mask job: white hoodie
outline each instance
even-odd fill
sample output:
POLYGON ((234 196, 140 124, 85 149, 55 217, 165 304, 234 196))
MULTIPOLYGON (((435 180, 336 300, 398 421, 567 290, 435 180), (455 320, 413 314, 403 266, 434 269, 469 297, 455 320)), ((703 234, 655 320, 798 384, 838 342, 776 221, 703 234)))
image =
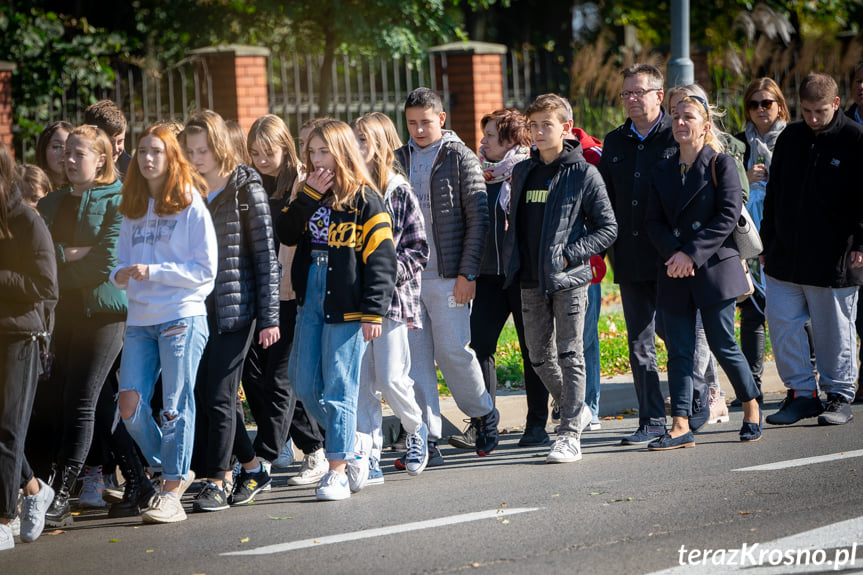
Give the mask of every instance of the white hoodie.
POLYGON ((127 290, 129 304, 127 326, 153 326, 187 317, 206 316, 205 298, 213 291, 217 267, 217 240, 210 213, 201 196, 193 190, 191 204, 181 212, 173 215, 159 216, 154 211, 154 200, 150 198, 146 215, 138 219, 123 218, 118 245, 118 266, 111 272, 110 279, 118 288, 127 290), (149 279, 141 281, 130 280, 128 284, 117 283, 116 274, 121 268, 137 264, 148 264, 149 279))

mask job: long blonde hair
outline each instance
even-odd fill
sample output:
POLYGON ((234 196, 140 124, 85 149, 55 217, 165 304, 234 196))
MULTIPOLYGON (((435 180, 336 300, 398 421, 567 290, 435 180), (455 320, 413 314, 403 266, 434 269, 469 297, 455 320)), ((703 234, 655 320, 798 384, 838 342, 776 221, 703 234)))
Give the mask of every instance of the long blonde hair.
POLYGON ((187 147, 186 136, 201 133, 206 133, 208 147, 215 157, 219 167, 219 176, 224 177, 230 174, 236 169, 239 162, 235 149, 231 141, 228 129, 222 116, 211 110, 205 109, 193 114, 187 122, 185 128, 178 139, 183 149, 187 147))
MULTIPOLYGON (((385 193, 389 177, 395 164, 395 156, 394 151, 391 147, 387 132, 387 128, 380 116, 373 114, 368 114, 354 120, 353 127, 365 137, 367 145, 372 153, 367 165, 372 180, 381 194, 385 193)), ((388 117, 384 116, 391 125, 392 123, 388 117)))
POLYGON ((293 139, 285 122, 279 116, 268 114, 257 119, 252 125, 247 138, 247 146, 250 151, 256 143, 266 154, 275 149, 281 149, 283 154, 282 161, 276 181, 276 187, 272 197, 278 200, 290 193, 298 176, 298 170, 299 160, 293 139))
MULTIPOLYGON (((336 166, 332 190, 334 196, 331 207, 340 211, 356 207, 356 197, 364 195, 364 187, 376 188, 367 169, 358 147, 354 133, 349 125, 339 120, 327 120, 312 130, 309 136, 309 141, 316 137, 321 138, 335 162, 336 166)), ((307 148, 304 160, 311 171, 310 152, 307 148)))

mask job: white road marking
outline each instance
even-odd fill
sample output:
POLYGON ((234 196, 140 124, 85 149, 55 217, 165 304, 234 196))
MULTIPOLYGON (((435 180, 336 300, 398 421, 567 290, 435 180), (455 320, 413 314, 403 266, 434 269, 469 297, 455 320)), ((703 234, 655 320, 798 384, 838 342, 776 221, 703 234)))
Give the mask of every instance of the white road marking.
MULTIPOLYGON (((648 575, 709 575, 745 571, 757 571, 758 575, 781 575, 795 573, 823 573, 829 571, 851 571, 859 573, 863 562, 863 517, 858 517, 764 543, 747 543, 747 549, 752 550, 751 556, 758 558, 764 553, 765 560, 761 565, 754 565, 747 560, 743 560, 741 565, 742 554, 738 553, 736 565, 719 565, 713 564, 714 557, 707 557, 706 565, 686 564, 655 572, 648 575), (770 564, 770 551, 778 555, 781 550, 783 563, 787 552, 795 554, 807 550, 813 551, 809 566, 803 561, 798 564, 770 564), (815 565, 816 550, 823 550, 825 554, 823 564, 815 565)), ((680 562, 679 548, 674 551, 674 560, 680 562)), ((742 544, 735 549, 739 552, 744 548, 742 544)), ((713 549, 712 556, 717 552, 713 549)), ((724 555, 730 559, 730 555, 724 555)))
POLYGON ((771 471, 828 462, 842 459, 846 459, 863 456, 863 450, 855 450, 820 456, 790 460, 782 461, 774 463, 742 468, 733 471, 771 471))
POLYGON ((306 548, 383 536, 480 520, 499 518, 522 513, 537 511, 540 508, 501 508, 490 510, 452 516, 435 519, 341 534, 272 545, 241 551, 222 553, 221 556, 243 556, 273 554, 306 548))

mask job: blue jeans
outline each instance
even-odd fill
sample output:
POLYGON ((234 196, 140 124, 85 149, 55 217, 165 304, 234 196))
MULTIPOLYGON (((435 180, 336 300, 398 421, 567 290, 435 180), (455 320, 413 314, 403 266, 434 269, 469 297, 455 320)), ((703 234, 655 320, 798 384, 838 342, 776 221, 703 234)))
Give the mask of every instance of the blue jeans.
POLYGON ((120 369, 119 391, 136 391, 140 398, 133 416, 122 421, 152 467, 162 467, 164 480, 174 481, 186 478, 191 464, 196 416, 194 391, 197 369, 209 335, 206 316, 192 316, 152 326, 127 326, 120 369), (150 403, 160 371, 162 375, 163 406, 160 412, 160 426, 152 417, 150 403))
POLYGON ((598 324, 601 308, 601 284, 596 283, 589 286, 588 291, 588 302, 584 322, 584 333, 583 337, 586 379, 585 398, 585 405, 590 409, 593 416, 592 422, 598 422, 600 395, 600 375, 601 371, 600 360, 600 350, 598 332, 598 324))
MULTIPOLYGON (((701 317, 708 346, 727 375, 734 389, 736 396, 743 402, 761 398, 761 391, 756 385, 748 364, 734 337, 734 322, 735 300, 730 299, 711 306, 700 308, 701 317)), ((668 353, 668 381, 671 398, 671 416, 692 416, 692 410, 694 359, 696 346, 696 309, 690 312, 681 314, 660 310, 665 330, 668 353)))
POLYGON ((326 258, 320 261, 313 258, 308 277, 304 304, 298 308, 297 319, 288 372, 298 400, 302 402, 309 415, 325 429, 325 449, 327 458, 331 460, 346 460, 354 454, 354 438, 357 427, 357 407, 359 392, 361 363, 366 348, 360 322, 325 323, 324 301, 326 292, 327 272, 326 258))

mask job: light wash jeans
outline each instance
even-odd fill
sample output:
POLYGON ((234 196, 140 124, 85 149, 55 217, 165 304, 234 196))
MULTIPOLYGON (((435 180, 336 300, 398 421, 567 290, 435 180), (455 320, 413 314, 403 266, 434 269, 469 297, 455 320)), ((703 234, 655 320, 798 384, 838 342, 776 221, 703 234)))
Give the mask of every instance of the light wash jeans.
POLYGON ((585 403, 592 412, 592 423, 599 423, 600 382, 601 364, 598 331, 598 324, 601 308, 601 284, 596 283, 589 286, 588 291, 588 302, 584 322, 584 332, 583 336, 586 380, 585 403))
POLYGON ((327 272, 326 258, 318 259, 313 258, 309 272, 304 303, 298 309, 294 340, 290 356, 288 372, 298 399, 304 406, 309 416, 325 429, 325 447, 326 457, 331 460, 345 460, 354 455, 354 440, 357 429, 357 407, 360 383, 360 372, 362 360, 366 347, 360 322, 325 323, 324 301, 326 292, 327 272))
POLYGON ((423 329, 409 331, 408 335, 412 362, 410 372, 415 384, 414 389, 417 402, 423 412, 423 418, 428 428, 430 441, 441 438, 442 427, 435 362, 439 368, 459 409, 469 417, 482 417, 490 413, 494 408, 493 400, 487 392, 479 363, 473 350, 469 347, 470 337, 470 308, 465 305, 456 305, 452 297, 456 279, 423 279, 421 292, 423 329))
POLYGON ((152 467, 162 467, 164 480, 173 481, 187 478, 191 463, 194 440, 196 415, 194 389, 198 366, 209 336, 206 316, 192 316, 152 326, 127 326, 122 353, 119 380, 119 391, 137 391, 139 399, 135 413, 128 419, 123 419, 126 429, 138 445, 152 467), (152 418, 150 404, 160 372, 162 376, 162 388, 163 404, 160 413, 160 425, 152 418))
POLYGON ((837 289, 796 284, 775 279, 766 274, 766 315, 778 373, 788 389, 795 391, 813 393, 820 388, 827 393, 836 393, 853 402, 858 371, 857 363, 855 322, 858 294, 857 286, 837 289), (817 381, 810 359, 810 342, 804 326, 810 317, 818 377, 817 381))
POLYGON ((419 431, 422 425, 422 413, 414 394, 414 382, 410 377, 411 360, 408 342, 408 329, 406 324, 383 317, 381 336, 369 343, 364 356, 361 371, 357 424, 358 431, 369 434, 372 438, 372 456, 380 459, 383 444, 382 429, 382 411, 381 398, 385 398, 407 433, 414 433, 419 431))
POLYGON ((547 297, 537 288, 522 288, 522 306, 525 328, 525 336, 532 365, 551 395, 556 400, 559 407, 561 420, 559 434, 580 437, 579 421, 581 412, 585 407, 585 393, 586 381, 583 337, 588 285, 556 292, 547 297))

